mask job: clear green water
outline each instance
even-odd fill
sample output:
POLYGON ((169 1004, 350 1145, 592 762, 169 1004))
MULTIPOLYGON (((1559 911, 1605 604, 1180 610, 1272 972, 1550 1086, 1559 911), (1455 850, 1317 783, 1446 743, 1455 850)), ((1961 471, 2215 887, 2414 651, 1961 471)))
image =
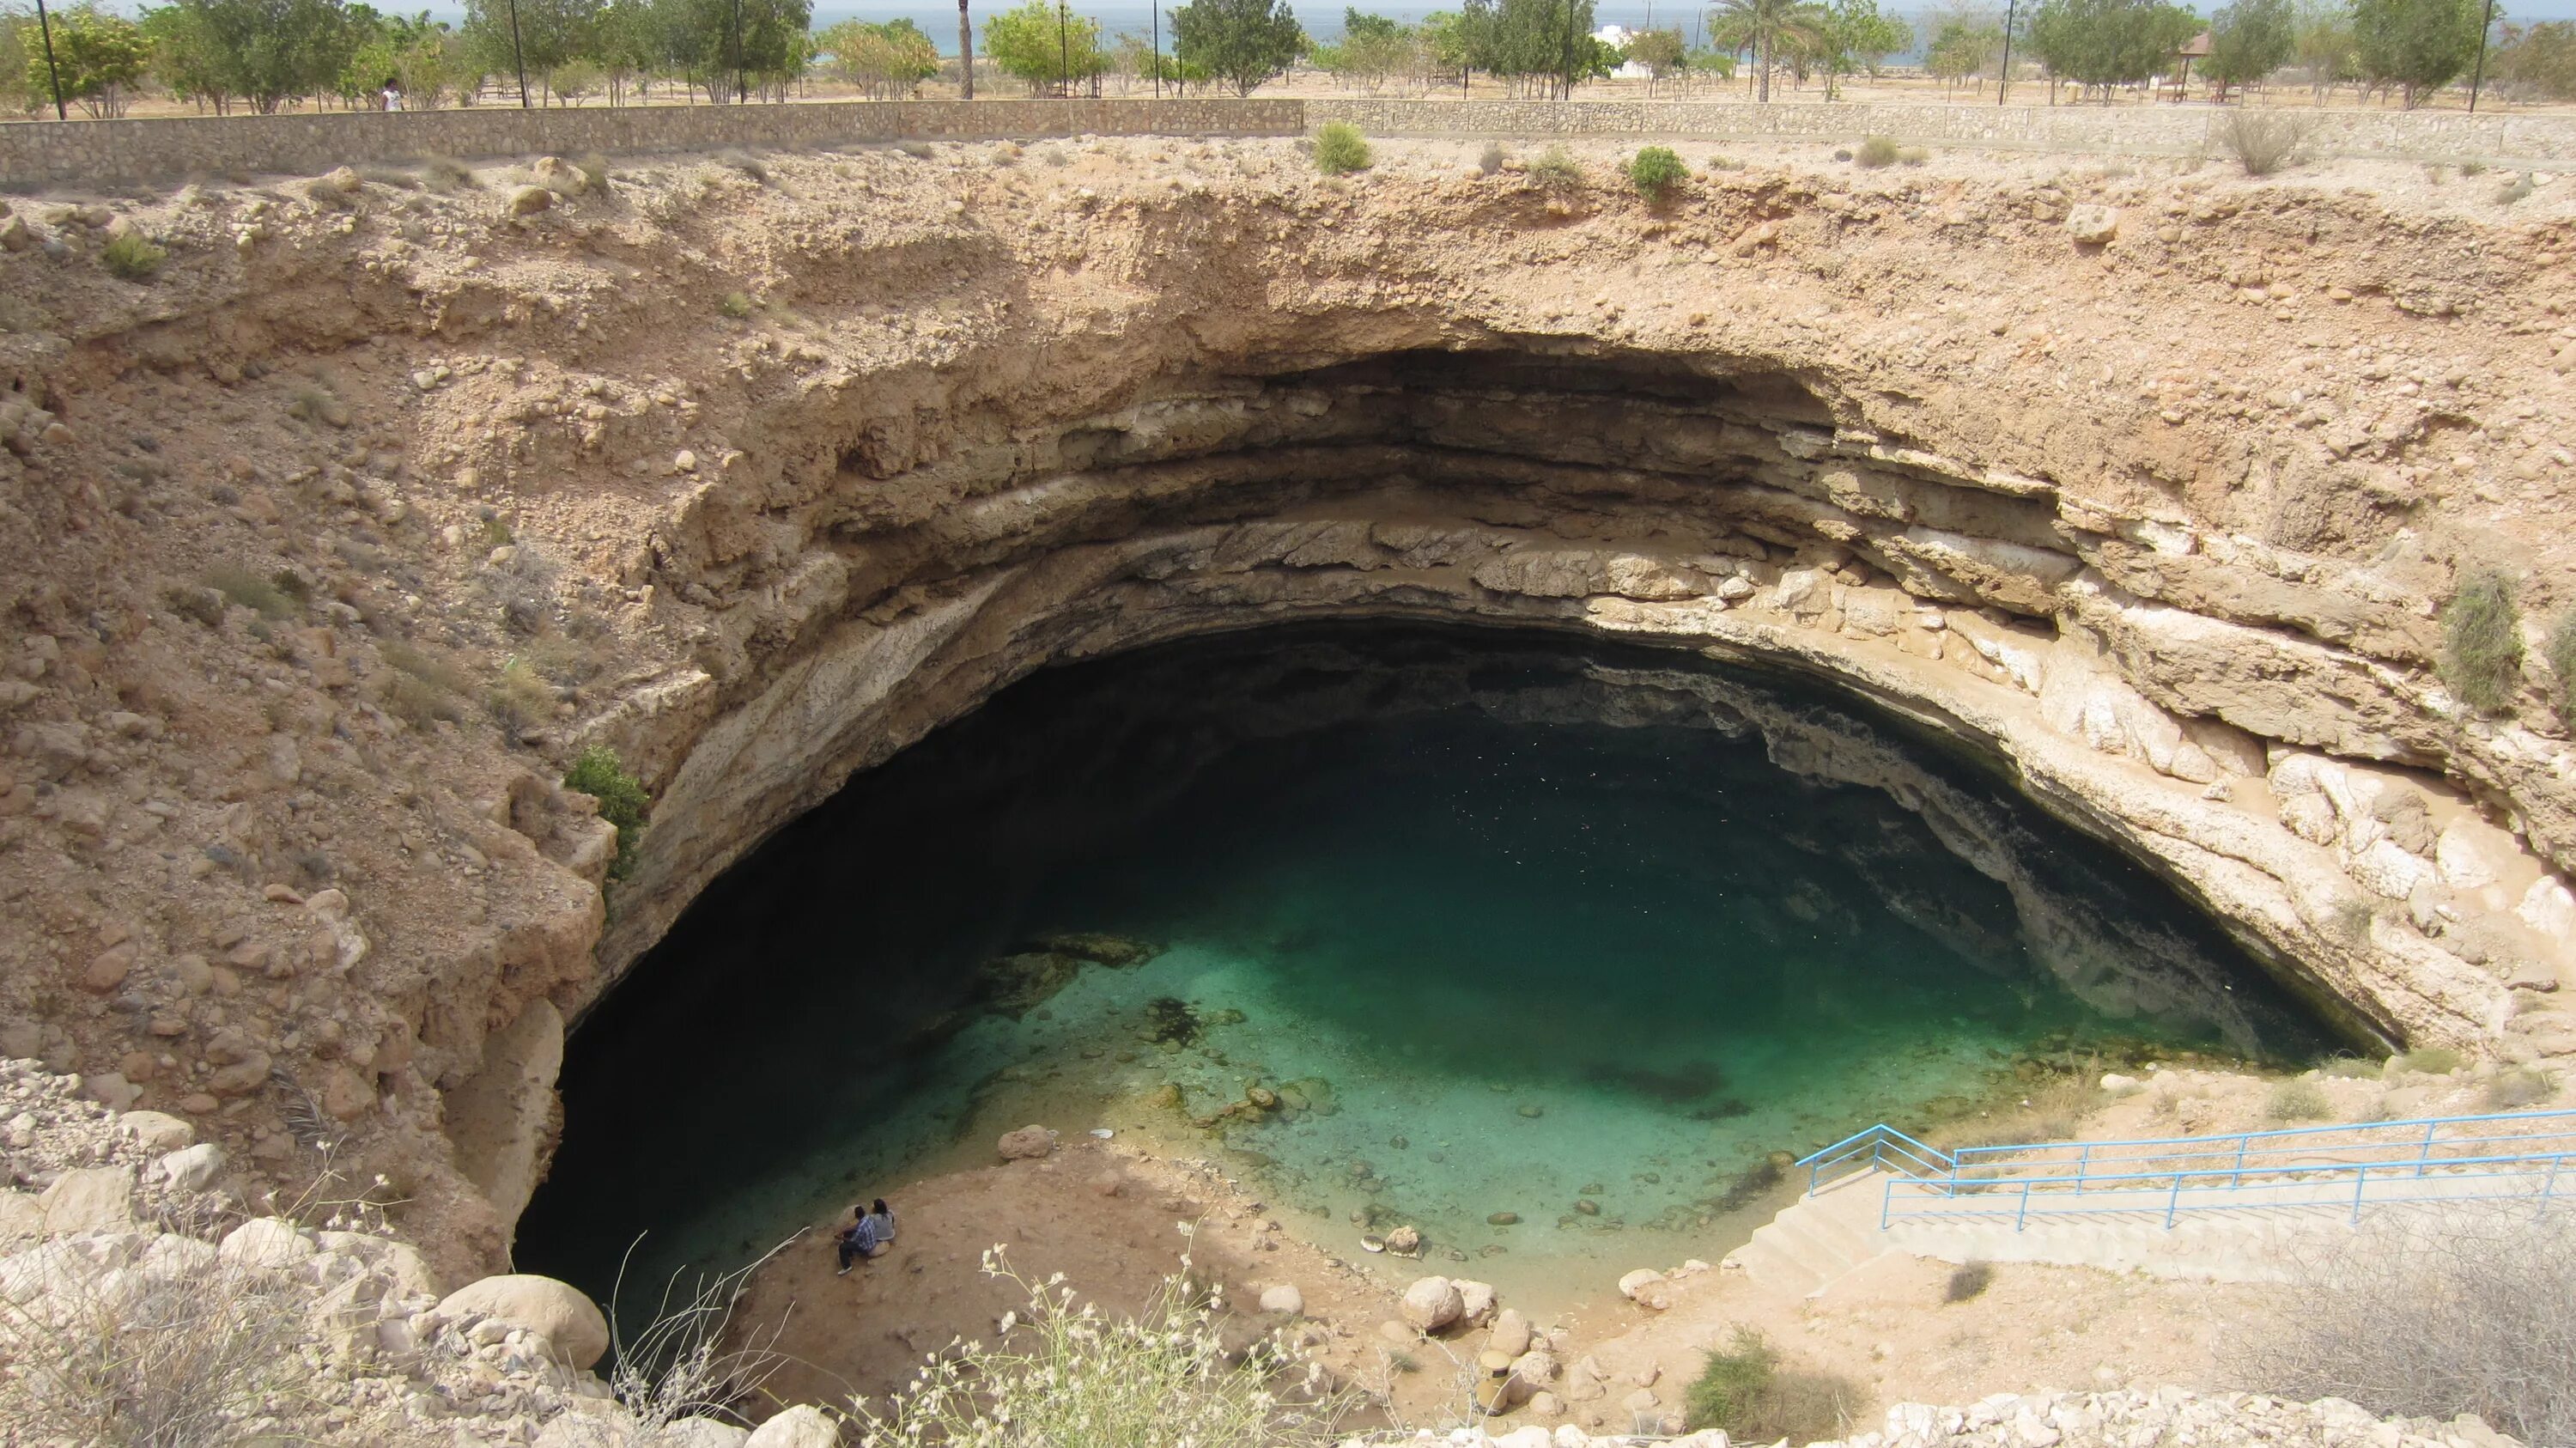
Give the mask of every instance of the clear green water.
POLYGON ((1757 1188, 1771 1152, 1803 1153, 1878 1119, 1912 1127, 1974 1108, 2030 1058, 2191 1050, 2299 1057, 2322 1039, 2260 974, 2159 882, 2034 811, 1977 769, 1852 703, 1674 655, 1574 650, 1515 637, 1379 629, 1247 635, 1175 646, 1040 675, 853 785, 728 874, 575 1035, 565 1069, 566 1135, 553 1175, 522 1225, 519 1263, 606 1291, 627 1241, 649 1229, 638 1272, 730 1265, 857 1194, 899 1197, 906 1177, 987 1159, 994 1133, 1025 1122, 1141 1135, 1249 1178, 1295 1230, 1355 1258, 1361 1233, 1406 1223, 1525 1302, 1568 1302, 1635 1264, 1722 1254, 1780 1199, 1757 1188), (1054 990, 1002 986, 987 964, 1071 930, 1152 943, 1157 954, 1124 968, 1053 961, 1054 990), (1257 1087, 1287 1103, 1210 1119, 1257 1087))

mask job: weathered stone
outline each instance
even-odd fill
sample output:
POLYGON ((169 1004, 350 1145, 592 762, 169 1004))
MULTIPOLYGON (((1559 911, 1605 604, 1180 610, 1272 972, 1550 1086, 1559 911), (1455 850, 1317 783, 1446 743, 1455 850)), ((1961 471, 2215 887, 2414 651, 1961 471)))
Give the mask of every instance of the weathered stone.
POLYGON ((1457 1285, 1444 1276, 1426 1276, 1410 1284, 1402 1295, 1401 1308, 1406 1323, 1418 1331, 1429 1333, 1440 1331, 1458 1320, 1464 1309, 1463 1297, 1457 1285))
POLYGON ((476 1313, 521 1327, 546 1339, 556 1354, 574 1369, 588 1368, 603 1356, 610 1345, 607 1324, 598 1306, 578 1290, 555 1279, 529 1274, 509 1274, 483 1278, 455 1291, 439 1302, 438 1311, 452 1318, 476 1313))
POLYGON ((1033 1160, 1047 1157, 1054 1149, 1054 1134, 1046 1128, 1038 1125, 1031 1125, 1003 1134, 997 1141, 997 1151, 1003 1161, 1033 1160))

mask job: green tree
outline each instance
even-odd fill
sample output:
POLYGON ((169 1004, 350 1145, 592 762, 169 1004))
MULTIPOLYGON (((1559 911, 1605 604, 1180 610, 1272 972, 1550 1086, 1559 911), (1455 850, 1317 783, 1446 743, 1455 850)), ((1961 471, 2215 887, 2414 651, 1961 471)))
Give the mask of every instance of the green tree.
POLYGON ((2224 102, 2232 88, 2257 84, 2289 62, 2294 49, 2298 21, 2291 0, 2237 0, 2217 11, 2210 28, 2212 51, 2201 63, 2202 75, 2215 86, 2217 100, 2224 102))
POLYGON ((2313 98, 2321 105, 2334 86, 2358 79, 2351 13, 2345 0, 2300 0, 2293 41, 2295 59, 2308 74, 2313 98))
POLYGON ((62 100, 78 104, 92 118, 112 118, 124 115, 134 83, 147 73, 150 52, 143 30, 136 22, 100 9, 92 0, 51 14, 53 65, 50 70, 41 45, 21 45, 29 53, 24 67, 25 85, 40 98, 52 99, 55 74, 59 74, 62 100))
POLYGON ((1914 41, 1911 28, 1904 20, 1881 12, 1875 0, 1833 0, 1823 7, 1815 58, 1827 77, 1827 100, 1833 100, 1835 77, 1866 71, 1874 75, 1887 56, 1909 49, 1914 41))
POLYGON ((1768 102, 1775 52, 1812 51, 1821 46, 1829 21, 1825 9, 1809 0, 1723 0, 1710 17, 1711 42, 1739 52, 1753 51, 1757 68, 1758 100, 1768 102))
POLYGON ((144 10, 140 23, 148 45, 151 75, 172 97, 218 115, 230 115, 235 98, 198 8, 176 4, 144 10))
POLYGON ((1213 77, 1231 86, 1238 96, 1247 96, 1258 86, 1280 75, 1307 49, 1307 40, 1286 0, 1191 0, 1171 12, 1175 53, 1184 60, 1204 66, 1213 77))
POLYGON ((939 73, 939 59, 934 42, 907 17, 880 24, 851 20, 834 25, 815 36, 818 47, 830 56, 829 71, 873 99, 890 99, 915 93, 921 82, 939 73))
POLYGON ((2198 28, 2198 19, 2185 9, 2162 0, 2045 0, 2033 14, 2028 39, 2029 49, 2053 75, 2101 92, 2106 104, 2116 86, 2138 84, 2159 73, 2198 28))
POLYGON ((1468 0, 1460 15, 1471 65, 1501 78, 1513 95, 1545 94, 1564 98, 1579 81, 1608 75, 1617 63, 1615 53, 1591 35, 1596 23, 1594 0, 1468 0))
POLYGON ((2576 100, 2576 21, 2550 21, 2525 27, 2508 25, 2504 28, 2502 45, 2493 58, 2492 71, 2497 81, 2518 99, 2562 101, 2576 100))
POLYGON ((2482 0, 2353 0, 2353 28, 2356 64, 2363 80, 2378 88, 2396 88, 2410 110, 2467 70, 2476 52, 2484 19, 2482 0))
POLYGON ((293 102, 334 89, 354 48, 350 16, 339 0, 180 0, 180 8, 192 11, 222 87, 260 114, 273 114, 293 102))
POLYGON ((1684 72, 1687 62, 1687 42, 1679 29, 1656 29, 1637 32, 1630 37, 1627 53, 1628 60, 1647 68, 1650 95, 1668 79, 1684 72))
MULTIPOLYGON (((759 93, 782 99, 811 56, 811 0, 653 0, 662 67, 706 91, 713 102, 744 101, 759 93)), ((549 0, 553 3, 597 4, 599 0, 549 0)), ((531 0, 521 0, 523 21, 531 0)), ((481 0, 488 4, 505 5, 507 0, 481 0)))
POLYGON ((1100 27, 1097 21, 1077 15, 1062 14, 1047 0, 1025 0, 1019 7, 987 17, 983 34, 985 56, 1005 72, 1028 83, 1032 94, 1040 94, 1063 80, 1104 72, 1108 61, 1099 51, 1100 27))
POLYGON ((2004 41, 2000 15, 1962 2, 1926 18, 1933 34, 1924 54, 1926 71, 1952 89, 1962 82, 1982 77, 1996 62, 2004 41))
POLYGON ((29 43, 30 21, 12 11, 0 10, 0 114, 20 113, 34 108, 39 102, 39 97, 50 93, 29 88, 29 52, 40 48, 29 43))
POLYGON ((551 76, 557 69, 594 51, 602 0, 465 0, 465 32, 490 70, 513 77, 513 83, 522 69, 542 89, 535 99, 545 104, 552 96, 551 76))

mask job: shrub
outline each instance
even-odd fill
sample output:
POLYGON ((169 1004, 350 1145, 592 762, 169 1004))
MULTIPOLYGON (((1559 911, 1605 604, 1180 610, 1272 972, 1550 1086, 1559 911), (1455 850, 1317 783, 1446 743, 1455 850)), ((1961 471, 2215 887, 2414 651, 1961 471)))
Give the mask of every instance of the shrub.
POLYGON ((2553 623, 2544 646, 2544 656, 2556 678, 2556 691, 2552 700, 2553 709, 2564 726, 2576 732, 2576 606, 2560 610, 2553 623))
POLYGON ((524 659, 512 658, 486 694, 486 707, 494 719, 514 738, 553 718, 556 701, 553 688, 544 681, 524 659))
POLYGON ((209 587, 178 585, 165 589, 162 596, 164 604, 174 612, 210 628, 221 627, 226 599, 209 587))
POLYGON ((1899 151, 1897 158, 1900 164, 1907 166, 1921 166, 1927 164, 1931 157, 1929 150, 1921 147, 1908 147, 1899 151))
POLYGON ((433 157, 421 163, 423 178, 428 186, 442 191, 474 189, 478 184, 473 172, 461 162, 446 157, 433 157))
POLYGON ((1831 1374, 1782 1369, 1777 1351, 1758 1329, 1738 1325, 1724 1350, 1711 1352, 1701 1372, 1686 1391, 1684 1402, 1689 1429, 1721 1428, 1737 1441, 1806 1443, 1839 1437, 1863 1394, 1847 1380, 1831 1374))
POLYGON ((1960 1265, 1954 1268, 1947 1281, 1944 1293, 1944 1303, 1954 1304, 1974 1299, 1984 1293, 1991 1284, 1994 1270, 1990 1263, 1978 1261, 1960 1265))
POLYGON ((601 744, 586 747, 563 778, 565 787, 591 796, 598 801, 599 816, 617 828, 617 852, 608 872, 610 879, 625 879, 632 873, 650 805, 649 796, 637 778, 625 770, 615 751, 601 744))
POLYGON ((2381 1213, 2359 1229, 2294 1261, 2276 1313, 2244 1322, 2221 1346, 2227 1376, 2260 1391, 2300 1401, 2332 1396, 2356 1402, 2374 1414, 2450 1418, 2467 1412, 2528 1443, 2576 1443, 2576 1320, 2576 1219, 2561 1211, 2533 1218, 2526 1203, 2485 1211, 2457 1208, 2437 1214, 2381 1213))
POLYGON ((2556 1094, 2556 1081, 2546 1072, 2535 1067, 2523 1066, 2505 1069, 2489 1082, 2484 1095, 2485 1103, 2490 1110, 2517 1110, 2545 1102, 2556 1094))
POLYGON ((295 601, 271 579, 261 577, 252 570, 225 564, 209 570, 204 579, 205 584, 234 606, 249 608, 266 620, 284 620, 296 611, 295 601))
POLYGON ((1852 156, 1853 163, 1865 169, 1880 169, 1896 163, 1900 154, 1898 146, 1892 139, 1884 136, 1870 136, 1858 145, 1852 156))
POLYGON ((995 1344, 967 1343, 929 1361, 912 1385, 892 1398, 883 1417, 864 1402, 855 1403, 861 1448, 904 1448, 925 1441, 986 1448, 1033 1448, 1063 1444, 1222 1444, 1235 1448, 1276 1448, 1326 1442, 1346 1399, 1322 1389, 1322 1373, 1276 1336, 1232 1352, 1218 1334, 1219 1296, 1183 1276, 1169 1278, 1135 1319, 1114 1318, 1088 1303, 1079 1305, 1059 1274, 1037 1282, 1013 1272, 998 1248, 986 1256, 984 1271, 1018 1285, 1027 1294, 1027 1309, 1006 1314, 995 1344))
POLYGON ((2240 106, 2230 111, 2220 128, 2219 142, 2238 162, 2248 176, 2272 175, 2297 159, 2313 125, 2310 119, 2277 109, 2259 110, 2240 106))
POLYGON ((1675 152, 1666 147, 1644 147, 1631 158, 1627 168, 1628 178, 1642 196, 1650 202, 1661 201, 1668 191, 1687 178, 1688 169, 1675 152))
MULTIPOLYGON (((209 1448, 241 1441, 242 1420, 256 1416, 271 1399, 302 1391, 305 1291, 282 1277, 221 1261, 208 1249, 199 1257, 174 1253, 174 1268, 93 1274, 87 1264, 63 1264, 47 1274, 46 1289, 19 1303, 0 1298, 0 1417, 32 1441, 181 1448, 209 1448)), ((77 1251, 60 1241, 27 1254, 77 1251)))
POLYGON ((167 257, 166 249, 156 244, 138 231, 127 230, 110 237, 100 252, 102 263, 111 274, 122 279, 139 283, 150 279, 159 269, 167 257))
POLYGON ((1480 173, 1489 176, 1499 173, 1503 169, 1509 158, 1505 149, 1497 142, 1488 142, 1480 154, 1478 162, 1480 173))
POLYGON ((1326 123, 1318 129, 1314 142, 1314 159, 1319 170, 1327 175, 1342 175, 1366 169, 1372 164, 1371 149, 1360 130, 1349 122, 1334 121, 1326 123))
POLYGON ((2490 567, 2470 572, 2441 613, 2445 644, 2439 667, 2440 678, 2463 703, 2483 714, 2501 713, 2510 704, 2518 687, 2523 650, 2513 582, 2507 575, 2490 567))
POLYGON ((1526 167, 1526 175, 1543 189, 1553 193, 1565 193, 1581 188, 1586 180, 1582 165, 1561 144, 1550 146, 1526 167))
POLYGON ((2333 1112, 2331 1100, 2317 1083, 2302 1078, 2278 1082, 2267 1096, 2264 1112, 2266 1119, 2275 1123, 2290 1123, 2331 1119, 2333 1112))
POLYGON ((2466 1062, 2464 1055, 2455 1049, 2443 1047, 2429 1047, 2410 1051, 2396 1058, 2396 1063, 2401 1070, 2433 1075, 2447 1075, 2461 1068, 2466 1062))
POLYGON ((739 151, 730 151, 721 156, 722 162, 759 185, 766 186, 771 177, 764 164, 757 158, 739 151))
POLYGON ((1711 155, 1706 164, 1706 169, 1714 173, 1734 172, 1746 169, 1747 163, 1739 159, 1723 155, 1711 155))
POLYGON ((752 316, 756 306, 744 292, 734 291, 726 294, 720 301, 720 309, 725 316, 737 320, 745 320, 752 316))
POLYGON ((2384 1073, 2384 1064, 2359 1057, 2345 1055, 2335 1057, 2323 1063, 2319 1069, 2324 1076, 2335 1079, 2379 1079, 2384 1073))

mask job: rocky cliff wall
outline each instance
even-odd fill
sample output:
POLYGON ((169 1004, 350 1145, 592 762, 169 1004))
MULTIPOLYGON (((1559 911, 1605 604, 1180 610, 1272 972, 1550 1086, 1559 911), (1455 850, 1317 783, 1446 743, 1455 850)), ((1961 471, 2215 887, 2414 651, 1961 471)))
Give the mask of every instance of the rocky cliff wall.
POLYGON ((2563 182, 2517 202, 2364 165, 2267 183, 2186 168, 1954 160, 1875 174, 1765 166, 1704 174, 1657 208, 1605 183, 1551 191, 1445 143, 1394 145, 1357 181, 1316 179, 1291 143, 1133 140, 629 164, 601 181, 545 161, 442 191, 435 177, 338 177, 0 217, 0 543, 8 624, 0 793, 1 1053, 41 1057, 119 1104, 177 1111, 282 1177, 323 1141, 389 1173, 449 1275, 491 1267, 556 1127, 548 1077, 558 1034, 718 871, 846 778, 1045 662, 1211 629, 1332 615, 1446 619, 1609 635, 1792 667, 1860 690, 1993 754, 2047 807, 2157 866, 2313 996, 2369 1031, 2526 1061, 2576 1054, 2576 1018, 2557 1008, 2575 929, 2576 791, 2541 635, 2567 596, 2575 230, 2563 182), (2509 707, 2481 717, 2440 683, 2438 605, 2479 565, 2517 576, 2529 656, 2509 707), (585 743, 615 745, 657 796, 637 873, 601 896, 609 830, 553 780, 585 743), (172 253, 148 283, 103 271, 103 238, 133 227, 172 253))

